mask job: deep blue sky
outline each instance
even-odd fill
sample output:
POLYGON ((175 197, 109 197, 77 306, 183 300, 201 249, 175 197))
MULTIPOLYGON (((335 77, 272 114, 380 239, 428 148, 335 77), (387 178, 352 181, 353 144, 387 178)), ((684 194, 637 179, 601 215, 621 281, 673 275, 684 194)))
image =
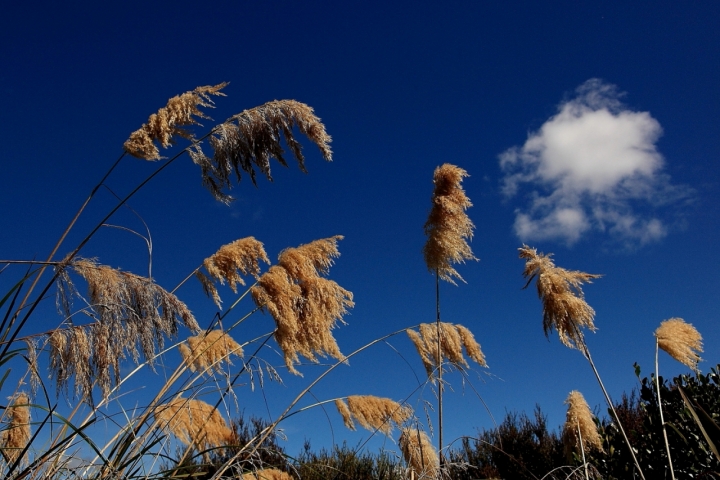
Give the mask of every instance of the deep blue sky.
MULTIPOLYGON (((599 389, 583 356, 542 335, 540 305, 533 287, 525 291, 516 249, 524 242, 555 255, 557 265, 605 275, 585 290, 600 330, 587 341, 613 397, 636 386, 632 364, 637 361, 648 375, 654 363, 654 330, 664 318, 681 317, 699 329, 705 338, 704 371, 720 361, 718 252, 720 179, 717 157, 720 150, 720 69, 719 5, 711 2, 448 2, 127 2, 10 4, 0 18, 0 141, 4 147, 0 255, 4 259, 44 258, 85 196, 121 152, 123 141, 170 97, 201 85, 231 82, 210 115, 218 121, 272 99, 292 98, 313 106, 333 137, 334 162, 326 164, 311 144, 306 149, 308 175, 276 165, 274 184, 261 179, 257 189, 246 179, 231 192, 239 199, 229 208, 219 204, 202 188, 198 168, 185 156, 129 202, 149 226, 153 241, 153 277, 169 289, 222 244, 251 235, 264 242, 271 259, 286 247, 337 234, 346 236, 330 276, 355 294, 356 306, 335 336, 345 353, 389 332, 434 319, 434 280, 422 261, 423 226, 429 210, 433 168, 448 161, 469 171, 464 186, 474 205, 468 212, 477 227, 471 248, 482 261, 457 267, 467 284, 441 286, 443 320, 468 325, 480 343, 491 367, 472 383, 498 421, 506 411, 531 411, 539 403, 554 428, 564 420, 563 400, 573 388, 582 391, 591 406, 605 408, 599 389), (545 149, 522 149, 531 136, 545 149), (515 180, 519 190, 509 196, 507 185, 515 180), (501 169, 502 154, 515 161, 501 169), (559 118, 562 108, 576 112, 559 118)), ((384 345, 364 353, 313 391, 319 400, 352 394, 371 394, 399 399, 411 394, 425 373, 407 337, 399 336, 390 341, 403 357, 384 345)), ((291 454, 308 438, 319 448, 344 439, 355 445, 367 432, 348 434, 333 407, 328 409, 329 422, 320 410, 294 416, 285 426, 291 454)), ((142 274, 147 272, 147 250, 139 237, 106 228, 82 252, 104 263, 142 274)), ((451 379, 445 439, 453 439, 493 425, 484 407, 456 374, 451 379)), ((150 163, 127 157, 106 184, 118 195, 128 191, 156 167, 150 163)), ((304 380, 285 375, 286 387, 268 386, 266 391, 271 413, 276 414, 320 369, 307 366, 304 380)), ((99 195, 61 251, 65 254, 114 202, 106 192, 99 195)), ((215 310, 192 283, 178 292, 203 323, 215 310)), ((267 415, 261 393, 238 388, 238 403, 248 413, 267 415)), ((259 316, 238 331, 235 339, 246 340, 273 327, 270 317, 259 316)), ((53 328, 59 321, 49 303, 27 333, 53 328)), ((688 370, 663 354, 660 366, 668 377, 688 370)), ((122 211, 112 223, 142 230, 140 221, 122 211)), ((0 279, 7 286, 22 271, 10 269, 0 279)), ((421 402, 415 394, 409 400, 424 422, 421 402)), ((265 357, 278 365, 281 360, 269 351, 265 357)))

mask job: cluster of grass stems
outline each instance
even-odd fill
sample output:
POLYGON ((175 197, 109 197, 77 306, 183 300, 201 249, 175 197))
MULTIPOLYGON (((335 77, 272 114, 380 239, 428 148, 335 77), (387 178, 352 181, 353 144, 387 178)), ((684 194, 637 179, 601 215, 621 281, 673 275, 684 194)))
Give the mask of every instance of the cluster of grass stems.
MULTIPOLYGON (((313 464, 327 464, 332 454, 306 452, 302 468, 279 470, 273 465, 275 436, 282 421, 305 410, 333 402, 347 428, 362 427, 397 442, 397 458, 383 458, 376 478, 446 478, 472 467, 448 454, 452 443, 443 438, 443 398, 449 372, 458 372, 469 382, 467 357, 483 368, 488 365, 472 332, 464 326, 442 322, 440 307, 440 281, 464 281, 453 265, 475 259, 469 245, 474 226, 465 212, 471 205, 461 185, 468 172, 448 163, 435 169, 431 209, 425 228, 428 239, 423 252, 428 269, 436 278, 436 321, 392 331, 346 355, 331 333, 353 305, 353 294, 327 277, 338 252, 339 235, 283 250, 273 265, 261 242, 249 236, 220 247, 173 289, 164 288, 147 277, 104 266, 98 260, 81 257, 85 246, 136 193, 185 154, 200 168, 203 183, 218 201, 230 203, 229 188, 245 174, 256 184, 258 173, 271 179, 271 158, 287 167, 283 143, 305 172, 305 159, 297 131, 318 147, 323 158, 331 161, 330 137, 311 107, 292 100, 276 101, 239 113, 197 137, 192 130, 216 96, 222 96, 226 83, 196 89, 174 97, 128 138, 121 155, 94 187, 44 261, 1 260, 2 274, 11 264, 27 268, 0 300, 0 364, 4 370, 0 385, 8 401, 2 407, 3 426, 0 435, 0 469, 4 478, 214 478, 276 479, 313 478, 313 464), (427 374, 418 391, 429 385, 437 408, 434 428, 429 416, 423 422, 407 402, 343 391, 343 396, 300 407, 316 385, 351 358, 398 335, 407 333, 427 374), (302 359, 315 363, 328 357, 334 360, 289 401, 282 414, 243 433, 223 416, 243 378, 259 374, 279 379, 283 370, 299 376, 302 359), (65 247, 65 239, 118 166, 130 156, 158 163, 155 171, 136 185, 72 248, 65 247), (137 376, 162 364, 170 351, 178 350, 181 360, 141 407, 123 408, 124 388, 137 376), (194 277, 220 311, 207 322, 198 321, 175 293, 194 277), (235 329, 260 311, 272 317, 274 324, 264 336, 240 341, 232 337, 235 329), (37 331, 36 311, 55 292, 61 321, 49 331, 37 331), (282 368, 259 356, 271 341, 277 345, 284 361, 282 368), (189 144, 167 159, 160 156, 160 148, 170 148, 181 137, 189 144), (101 441, 90 434, 99 422, 116 427, 101 441), (233 303, 224 306, 217 286, 227 284, 233 292, 233 303), (14 387, 8 385, 10 367, 26 372, 14 387), (60 397, 74 405, 68 413, 58 407, 60 397), (238 317, 237 309, 251 301, 253 306, 238 317), (76 282, 87 284, 87 295, 80 294, 76 282), (110 405, 122 405, 119 412, 107 413, 110 405)), ((581 285, 599 276, 557 268, 550 258, 525 245, 520 251, 528 284, 535 278, 542 303, 545 334, 556 329, 563 344, 576 349, 588 360, 611 409, 615 412, 585 342, 583 329, 594 330, 594 312, 583 298, 581 285)), ((569 454, 581 462, 544 478, 590 478, 593 468, 586 460, 586 452, 602 448, 590 409, 579 392, 570 392, 563 438, 569 454)), ((657 346, 692 368, 697 367, 700 335, 681 319, 670 319, 656 331, 657 346)), ((367 461, 353 453, 357 468, 367 468, 367 461)), ((344 458, 348 450, 337 449, 334 458, 344 458)), ((636 459, 634 475, 645 478, 636 459)), ((635 452, 625 436, 632 458, 635 452)))

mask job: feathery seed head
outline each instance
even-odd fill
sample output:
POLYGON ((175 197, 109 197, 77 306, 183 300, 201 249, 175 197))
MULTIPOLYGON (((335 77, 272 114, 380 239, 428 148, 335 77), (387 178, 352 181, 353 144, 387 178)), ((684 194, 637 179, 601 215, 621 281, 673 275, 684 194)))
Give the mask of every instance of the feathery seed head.
POLYGON ((416 479, 421 480, 437 479, 440 472, 439 457, 430 440, 426 434, 418 429, 412 428, 406 428, 402 430, 399 440, 399 445, 408 467, 414 474, 416 479))
POLYGON ((347 405, 342 399, 336 399, 335 402, 336 407, 343 419, 345 426, 349 429, 354 431, 356 428, 352 419, 352 414, 347 405))
POLYGON ((207 272, 208 276, 199 271, 195 274, 200 280, 207 295, 212 297, 218 307, 222 306, 218 292, 211 280, 224 284, 226 280, 233 292, 237 293, 237 284, 246 285, 241 275, 251 275, 258 279, 260 272, 260 261, 270 264, 262 243, 258 241, 253 237, 247 237, 223 246, 213 255, 204 260, 203 266, 207 272))
POLYGON ((254 472, 242 474, 241 480, 293 480, 293 477, 287 473, 274 468, 269 469, 264 469, 258 470, 254 472))
POLYGON ((343 317, 354 304, 352 300, 352 293, 342 288, 335 282, 321 276, 327 273, 333 258, 339 255, 336 243, 342 236, 337 236, 326 239, 321 239, 299 247, 285 250, 280 255, 278 265, 273 266, 259 278, 257 285, 250 290, 256 305, 268 311, 273 317, 277 326, 275 338, 284 354, 286 365, 291 373, 300 374, 293 366, 299 361, 299 354, 312 361, 317 362, 317 355, 329 355, 340 360, 343 357, 332 334, 332 330, 337 322, 343 322, 343 317))
POLYGON ((467 241, 472 239, 474 225, 465 212, 472 204, 461 186, 462 179, 468 176, 467 172, 463 169, 450 164, 445 164, 436 168, 434 175, 434 182, 435 186, 432 198, 432 208, 424 227, 428 239, 423 250, 425 260, 429 270, 437 273, 440 278, 454 284, 453 277, 463 280, 451 264, 463 262, 467 260, 476 260, 467 241))
POLYGON ((328 161, 332 161, 332 152, 329 145, 331 138, 327 133, 324 126, 308 105, 292 100, 277 100, 239 113, 214 129, 209 142, 214 151, 213 157, 209 157, 204 154, 199 144, 194 145, 190 152, 191 158, 201 169, 204 184, 218 200, 227 203, 233 199, 222 190, 231 187, 231 178, 234 174, 239 182, 243 171, 249 175, 252 182, 256 184, 256 168, 272 182, 270 160, 275 157, 283 166, 287 166, 281 142, 282 137, 297 161, 301 170, 306 173, 301 144, 294 138, 293 128, 297 127, 300 132, 318 146, 324 158, 328 161))
POLYGON ((659 348, 665 351, 676 360, 698 372, 698 364, 701 359, 697 353, 703 351, 702 344, 702 336, 691 324, 687 323, 681 318, 672 318, 662 322, 656 330, 654 334, 657 340, 659 348))
POLYGON ((363 396, 357 395, 347 397, 347 406, 341 399, 335 402, 339 412, 343 417, 345 425, 352 430, 356 430, 351 417, 353 417, 365 428, 371 431, 378 430, 387 435, 391 433, 394 424, 399 426, 411 418, 413 414, 412 408, 400 404, 390 399, 367 395, 363 396))
POLYGON ((569 457, 574 452, 580 453, 580 444, 581 440, 585 451, 592 449, 603 451, 602 444, 602 440, 599 434, 590 409, 582 394, 577 391, 571 391, 565 402, 568 406, 566 417, 566 421, 563 428, 563 441, 566 453, 569 457))
POLYGON ((147 123, 143 124, 141 128, 132 133, 124 145, 125 151, 138 158, 149 160, 160 160, 159 150, 154 142, 158 142, 164 149, 172 145, 175 136, 190 139, 194 138, 189 132, 181 127, 199 124, 195 117, 200 118, 210 118, 203 114, 199 107, 212 107, 214 103, 210 95, 225 96, 219 91, 228 85, 227 81, 214 86, 203 86, 169 99, 166 106, 150 116, 147 123))
POLYGON ((464 326, 440 322, 440 352, 438 352, 438 327, 436 323, 426 323, 420 324, 419 333, 411 329, 405 330, 415 346, 420 356, 429 378, 436 377, 438 367, 441 363, 439 353, 453 365, 458 368, 469 366, 462 353, 463 346, 469 357, 483 367, 488 367, 485 358, 471 331, 464 326))
POLYGON ((592 279, 602 277, 600 275, 568 270, 560 267, 556 267, 551 258, 552 254, 538 254, 536 249, 524 245, 519 250, 519 257, 527 262, 522 275, 528 279, 528 284, 537 276, 536 285, 543 308, 543 326, 546 337, 553 329, 557 330, 561 343, 570 348, 577 348, 584 345, 584 339, 581 328, 587 328, 595 332, 594 317, 595 311, 587 304, 581 287, 583 283, 591 283, 592 279))
POLYGON ((21 392, 14 396, 9 398, 12 403, 8 406, 3 415, 3 421, 7 424, 0 433, 0 451, 9 463, 17 461, 23 451, 30 441, 31 437, 30 419, 29 398, 27 394, 21 392))
POLYGON ((181 344, 179 349, 185 363, 193 372, 198 371, 203 372, 207 370, 212 370, 219 371, 221 361, 228 361, 230 364, 229 357, 232 353, 242 358, 243 354, 243 349, 231 336, 222 330, 217 329, 211 331, 206 334, 202 333, 196 336, 189 337, 186 344, 181 344))
POLYGON ((200 400, 177 398, 166 404, 158 406, 154 414, 161 427, 170 431, 181 441, 187 445, 195 445, 201 449, 221 447, 228 444, 232 437, 232 431, 216 408, 200 400))

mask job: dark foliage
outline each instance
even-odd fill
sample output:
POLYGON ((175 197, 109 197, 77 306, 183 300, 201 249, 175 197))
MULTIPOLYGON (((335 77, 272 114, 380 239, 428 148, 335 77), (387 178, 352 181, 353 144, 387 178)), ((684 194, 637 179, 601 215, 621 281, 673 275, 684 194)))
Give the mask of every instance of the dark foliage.
POLYGON ((345 445, 336 446, 330 451, 323 449, 318 453, 312 453, 310 443, 306 441, 304 448, 296 462, 294 475, 304 480, 404 480, 404 469, 395 458, 383 451, 378 454, 364 453, 359 453, 345 445))

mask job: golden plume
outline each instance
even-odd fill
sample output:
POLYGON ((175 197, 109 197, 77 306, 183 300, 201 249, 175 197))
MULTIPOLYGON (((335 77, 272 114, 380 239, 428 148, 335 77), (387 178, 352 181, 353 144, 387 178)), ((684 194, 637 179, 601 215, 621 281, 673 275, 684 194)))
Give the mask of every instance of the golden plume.
POLYGON ((365 428, 371 431, 379 430, 388 436, 391 432, 394 424, 399 426, 411 418, 413 414, 412 408, 400 404, 390 399, 367 395, 361 396, 359 395, 347 396, 347 404, 341 400, 336 400, 335 404, 344 421, 345 425, 352 430, 356 430, 351 418, 353 417, 365 428))
POLYGON ((221 362, 225 360, 229 361, 229 357, 232 353, 242 358, 243 354, 243 348, 228 334, 221 330, 217 329, 211 331, 206 334, 202 333, 196 336, 192 336, 187 339, 187 345, 184 343, 180 344, 179 349, 185 363, 193 372, 197 371, 204 372, 206 369, 219 371, 221 362))
POLYGON ((198 270, 195 276, 201 281, 205 293, 221 308, 221 300, 213 281, 223 284, 227 281, 233 292, 237 294, 237 285, 246 285, 241 275, 251 275, 258 279, 260 272, 260 261, 270 264, 262 243, 252 237, 247 237, 222 246, 216 253, 204 260, 203 265, 208 275, 198 270))
POLYGON ((232 438, 232 431, 216 408, 200 400, 177 398, 165 404, 161 405, 156 408, 154 415, 161 428, 168 430, 185 444, 190 446, 194 445, 201 449, 216 448, 229 444, 232 438))
POLYGON ((154 142, 158 142, 163 148, 167 148, 173 144, 174 137, 178 136, 189 140, 194 138, 189 132, 181 127, 192 125, 200 125, 194 117, 201 118, 210 118, 203 114, 199 107, 212 107, 214 103, 210 95, 225 96, 219 91, 228 85, 227 81, 214 86, 202 86, 169 99, 166 106, 150 116, 147 123, 143 124, 141 128, 132 133, 124 145, 125 151, 138 158, 149 160, 160 160, 159 150, 154 142))
POLYGON ((470 330, 461 325, 441 322, 439 326, 441 335, 440 344, 440 352, 438 352, 438 324, 420 324, 420 334, 411 329, 406 330, 409 337, 415 346, 426 370, 428 376, 433 378, 440 363, 439 353, 452 364, 458 368, 469 366, 462 353, 463 346, 469 357, 483 367, 488 367, 479 345, 470 330))
POLYGON ((9 399, 12 403, 8 406, 3 415, 3 421, 7 423, 6 427, 0 432, 0 451, 8 464, 13 463, 19 459, 21 454, 30 441, 31 437, 29 398, 27 394, 21 392, 9 399))
POLYGON ((543 310, 543 326, 546 337, 553 329, 557 330, 560 339, 563 344, 571 348, 578 348, 585 345, 581 328, 587 328, 595 332, 594 318, 595 312, 585 301, 581 285, 601 276, 600 275, 568 270, 555 266, 551 258, 552 254, 538 254, 536 249, 524 245, 519 250, 519 257, 526 260, 523 276, 528 279, 526 286, 537 276, 536 284, 543 310))
POLYGON ((242 474, 241 480, 293 480, 293 477, 286 473, 274 468, 268 469, 262 469, 254 472, 242 474))
POLYGON ((430 440, 426 434, 418 429, 414 428, 406 428, 402 430, 399 440, 399 445, 405 460, 415 479, 422 480, 437 479, 440 472, 439 457, 430 440))
POLYGON ((299 354, 312 361, 317 362, 317 355, 329 355, 339 360, 344 359, 332 334, 332 330, 337 322, 343 322, 343 317, 354 304, 352 300, 352 293, 342 288, 335 282, 321 276, 327 274, 334 258, 338 256, 337 242, 343 236, 336 236, 318 240, 305 245, 284 250, 279 256, 278 265, 273 266, 259 278, 257 285, 250 290, 257 306, 269 312, 275 320, 277 327, 274 337, 284 354, 286 365, 291 373, 300 374, 293 366, 299 361, 299 354))
POLYGON ((430 271, 435 272, 442 279, 454 284, 453 277, 464 281, 458 272, 451 265, 468 260, 477 260, 466 240, 472 239, 474 225, 465 212, 472 204, 461 186, 462 179, 468 176, 467 172, 463 169, 450 164, 445 164, 436 168, 433 181, 435 186, 432 198, 432 208, 424 227, 425 233, 428 238, 423 250, 425 261, 430 271))
POLYGON ((657 337, 658 347, 666 352, 676 360, 698 372, 698 364, 701 359, 697 352, 702 352, 702 336, 692 325, 687 323, 682 318, 672 318, 662 322, 653 334, 657 337))
POLYGON ((571 391, 565 402, 568 406, 566 417, 566 421, 563 427, 562 437, 566 455, 571 456, 572 452, 580 453, 582 441, 582 447, 586 452, 591 449, 603 451, 602 444, 602 440, 599 434, 590 409, 582 394, 577 391, 571 391))

